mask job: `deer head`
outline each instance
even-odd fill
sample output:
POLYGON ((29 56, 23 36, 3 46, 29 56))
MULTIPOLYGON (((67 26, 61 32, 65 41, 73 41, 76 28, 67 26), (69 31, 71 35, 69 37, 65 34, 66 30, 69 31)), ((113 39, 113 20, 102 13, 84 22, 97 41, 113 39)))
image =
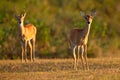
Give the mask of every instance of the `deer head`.
POLYGON ((92 23, 92 21, 96 13, 96 11, 91 12, 91 14, 90 15, 86 15, 85 13, 81 11, 82 12, 80 12, 82 17, 84 17, 84 18, 88 24, 92 23))

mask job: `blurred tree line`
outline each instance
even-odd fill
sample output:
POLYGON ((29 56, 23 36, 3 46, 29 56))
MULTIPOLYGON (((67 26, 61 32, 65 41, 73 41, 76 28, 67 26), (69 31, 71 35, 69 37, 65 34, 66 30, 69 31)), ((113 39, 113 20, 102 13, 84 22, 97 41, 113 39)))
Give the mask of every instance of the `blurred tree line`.
POLYGON ((72 53, 70 51, 68 40, 69 32, 71 29, 76 27, 78 28, 82 28, 85 24, 85 20, 81 17, 80 12, 81 10, 84 11, 89 14, 91 10, 96 9, 97 13, 95 17, 91 26, 91 28, 88 45, 88 57, 99 57, 112 56, 116 56, 120 55, 118 54, 120 50, 120 41, 119 43, 120 37, 120 29, 119 31, 120 25, 119 23, 120 19, 120 1, 118 0, 23 0, 3 0, 1 1, 0 2, 0 59, 17 59, 21 57, 21 53, 20 42, 18 38, 18 25, 16 20, 13 15, 14 15, 14 13, 20 14, 21 12, 26 11, 27 13, 25 20, 25 24, 30 23, 34 24, 37 28, 37 32, 36 51, 36 56, 39 58, 67 58, 72 57, 72 53))

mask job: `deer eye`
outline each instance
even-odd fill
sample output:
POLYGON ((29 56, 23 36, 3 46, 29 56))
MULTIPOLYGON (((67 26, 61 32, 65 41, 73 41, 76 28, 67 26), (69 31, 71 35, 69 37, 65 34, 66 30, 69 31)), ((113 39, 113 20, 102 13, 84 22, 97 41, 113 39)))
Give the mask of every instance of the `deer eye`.
POLYGON ((87 15, 85 18, 86 19, 88 19, 87 15))

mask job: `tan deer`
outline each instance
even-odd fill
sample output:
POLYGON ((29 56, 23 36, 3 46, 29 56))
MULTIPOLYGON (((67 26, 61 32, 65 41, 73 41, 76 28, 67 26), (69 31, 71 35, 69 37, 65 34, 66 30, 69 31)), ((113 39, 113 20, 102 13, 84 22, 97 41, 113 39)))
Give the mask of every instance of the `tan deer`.
POLYGON ((80 54, 80 58, 82 63, 83 69, 88 70, 89 70, 87 59, 87 46, 88 38, 89 34, 92 21, 94 16, 95 16, 96 12, 95 11, 93 12, 89 15, 87 15, 83 12, 81 12, 82 17, 86 20, 86 24, 84 28, 82 29, 76 28, 71 30, 69 40, 71 48, 73 53, 74 59, 74 69, 78 70, 77 69, 78 61, 79 60, 79 56, 80 54))
POLYGON ((35 26, 32 24, 28 24, 24 26, 24 21, 26 14, 26 13, 20 15, 19 16, 15 14, 16 15, 14 15, 18 22, 18 28, 19 32, 18 30, 19 34, 19 37, 21 42, 22 54, 21 52, 22 56, 22 63, 24 58, 25 58, 26 63, 27 61, 27 45, 29 45, 30 49, 30 60, 33 61, 35 60, 35 48, 36 34, 37 30, 35 26))

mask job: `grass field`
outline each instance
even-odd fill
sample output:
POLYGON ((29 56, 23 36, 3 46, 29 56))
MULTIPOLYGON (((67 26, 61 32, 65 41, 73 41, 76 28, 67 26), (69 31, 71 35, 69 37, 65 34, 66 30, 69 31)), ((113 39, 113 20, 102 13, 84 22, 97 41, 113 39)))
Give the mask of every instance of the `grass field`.
POLYGON ((73 70, 73 60, 71 59, 39 59, 34 62, 21 63, 20 60, 1 60, 0 63, 0 80, 120 80, 120 58, 96 58, 92 59, 89 59, 89 63, 90 69, 91 70, 87 71, 82 70, 82 67, 79 61, 79 70, 77 71, 73 70))

